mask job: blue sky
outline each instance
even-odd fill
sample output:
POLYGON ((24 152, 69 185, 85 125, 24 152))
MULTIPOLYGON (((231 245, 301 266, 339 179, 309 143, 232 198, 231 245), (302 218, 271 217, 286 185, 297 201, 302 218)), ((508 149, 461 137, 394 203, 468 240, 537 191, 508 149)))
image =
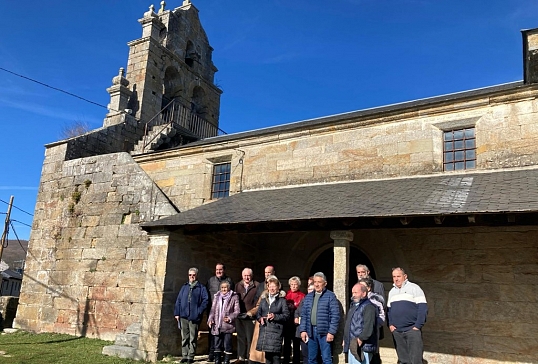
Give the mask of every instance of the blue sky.
MULTIPOLYGON (((259 128, 521 80, 522 76, 522 45, 520 29, 538 28, 538 1, 534 0, 272 0, 193 0, 214 51, 213 60, 218 69, 215 80, 222 89, 220 127, 229 133, 259 128)), ((109 102, 107 88, 120 67, 127 66, 128 42, 142 36, 139 20, 152 2, 158 8, 156 0, 95 0, 89 1, 43 0, 11 1, 0 24, 0 67, 103 105, 109 102)), ((46 144, 61 139, 61 129, 77 121, 85 122, 93 128, 101 127, 106 109, 53 90, 0 70, 0 119, 2 142, 0 164, 0 212, 6 212, 10 196, 15 195, 12 217, 17 235, 22 239, 28 239, 32 217, 25 212, 33 213, 46 144)), ((183 0, 168 0, 166 9, 180 7, 183 0)))

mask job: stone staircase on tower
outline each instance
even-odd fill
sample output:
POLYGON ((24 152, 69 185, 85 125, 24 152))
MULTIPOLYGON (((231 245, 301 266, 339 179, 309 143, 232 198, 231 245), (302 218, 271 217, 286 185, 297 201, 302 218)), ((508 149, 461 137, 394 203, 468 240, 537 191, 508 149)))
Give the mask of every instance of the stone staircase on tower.
POLYGON ((138 142, 131 153, 133 155, 141 154, 149 152, 168 149, 193 142, 202 139, 219 135, 220 129, 203 118, 186 108, 177 101, 173 100, 158 114, 154 117, 146 124, 144 135, 138 142))

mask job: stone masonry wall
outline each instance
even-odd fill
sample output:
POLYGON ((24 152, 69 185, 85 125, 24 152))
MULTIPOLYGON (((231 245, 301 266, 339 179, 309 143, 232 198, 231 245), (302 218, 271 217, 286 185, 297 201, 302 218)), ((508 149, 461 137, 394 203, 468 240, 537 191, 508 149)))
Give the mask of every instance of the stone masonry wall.
POLYGON ((180 210, 186 210, 210 201, 212 168, 214 163, 231 161, 230 194, 247 190, 339 181, 397 177, 438 173, 443 172, 443 130, 471 124, 476 126, 477 170, 534 165, 538 164, 538 103, 535 98, 538 91, 529 88, 504 96, 488 96, 446 104, 365 117, 329 126, 311 127, 306 126, 300 130, 274 132, 219 142, 196 146, 188 146, 178 149, 135 158, 144 169, 180 210))
MULTIPOLYGON (((394 267, 400 266, 406 270, 409 280, 420 285, 426 294, 429 310, 428 319, 423 331, 425 350, 425 359, 430 363, 466 363, 471 364, 494 363, 535 363, 538 350, 538 337, 534 328, 538 323, 538 315, 532 308, 538 303, 538 293, 536 289, 538 282, 538 227, 491 227, 373 230, 354 231, 355 237, 353 244, 371 256, 377 272, 387 273, 394 267)), ((381 342, 383 358, 396 360, 390 337, 381 342)))
POLYGON ((60 143, 66 143, 65 159, 68 160, 98 155, 107 153, 126 152, 132 151, 134 146, 144 135, 144 124, 138 122, 133 116, 126 114, 117 114, 108 118, 119 119, 114 125, 100 128, 85 134, 60 143))
MULTIPOLYGON (((387 294, 392 286, 390 277, 392 267, 400 266, 408 272, 409 280, 422 286, 428 300, 429 312, 427 322, 424 328, 425 358, 430 364, 463 363, 473 364, 494 363, 533 363, 538 349, 538 337, 532 328, 538 324, 538 316, 531 310, 538 300, 536 288, 538 281, 538 227, 485 227, 451 228, 417 228, 352 230, 354 237, 351 246, 361 250, 371 261, 376 272, 385 285, 387 294)), ((186 270, 192 266, 200 268, 200 281, 205 282, 213 273, 214 264, 218 261, 226 262, 228 274, 237 282, 242 268, 246 266, 254 268, 255 279, 261 280, 264 265, 273 264, 285 288, 290 276, 307 277, 312 263, 325 251, 333 247, 328 231, 282 233, 241 233, 233 232, 190 235, 172 234, 166 244, 157 244, 153 249, 162 249, 159 268, 147 276, 146 287, 155 287, 157 301, 147 306, 145 326, 152 333, 145 349, 152 352, 159 345, 158 351, 149 356, 154 359, 178 349, 179 333, 173 322, 173 304, 178 291, 186 279, 186 270)), ((383 362, 397 362, 391 336, 387 335, 380 343, 383 362)), ((349 261, 350 269, 363 262, 349 261)))
POLYGON ((144 302, 144 286, 148 245, 147 235, 137 224, 175 214, 175 210, 166 198, 126 152, 64 161, 67 144, 61 144, 47 149, 35 211, 17 317, 15 323, 16 327, 39 332, 59 332, 113 340, 117 333, 122 333, 129 324, 140 321, 144 302))

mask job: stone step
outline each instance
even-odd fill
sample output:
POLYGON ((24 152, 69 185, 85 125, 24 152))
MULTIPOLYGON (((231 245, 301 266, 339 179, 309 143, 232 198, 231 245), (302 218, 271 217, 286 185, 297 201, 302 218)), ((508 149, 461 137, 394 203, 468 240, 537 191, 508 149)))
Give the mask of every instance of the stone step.
POLYGON ((115 343, 114 344, 118 346, 124 346, 134 348, 138 348, 139 341, 139 337, 141 337, 137 334, 118 334, 115 339, 115 343))
POLYGON ((146 361, 146 356, 144 351, 138 350, 134 348, 124 346, 112 345, 110 346, 105 346, 102 351, 102 355, 114 356, 126 359, 141 360, 146 361))
POLYGON ((135 334, 140 335, 142 331, 141 328, 141 323, 134 323, 130 325, 126 328, 125 334, 135 334))

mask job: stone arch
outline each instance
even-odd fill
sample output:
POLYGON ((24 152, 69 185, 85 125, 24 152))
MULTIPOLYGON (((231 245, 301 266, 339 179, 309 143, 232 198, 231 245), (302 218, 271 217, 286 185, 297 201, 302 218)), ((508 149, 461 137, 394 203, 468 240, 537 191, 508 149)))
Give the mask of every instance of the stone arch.
MULTIPOLYGON (((334 274, 334 256, 333 245, 332 242, 321 246, 312 256, 312 258, 308 265, 310 267, 308 277, 319 271, 323 272, 327 278, 327 288, 331 290, 333 289, 334 274)), ((350 246, 348 278, 349 285, 356 283, 357 279, 355 268, 356 264, 366 264, 370 269, 371 275, 374 279, 376 276, 372 262, 366 254, 356 246, 350 246)))
POLYGON ((166 106, 168 103, 177 98, 182 97, 182 93, 183 89, 181 82, 181 78, 177 68, 172 66, 168 66, 165 71, 164 75, 163 86, 163 90, 162 107, 166 106))
POLYGON ((188 39, 185 51, 185 58, 184 60, 187 65, 187 66, 192 67, 194 66, 194 62, 198 60, 198 58, 196 48, 193 42, 189 40, 188 39))
POLYGON ((198 115, 203 117, 207 111, 206 103, 207 103, 205 90, 200 86, 195 86, 192 91, 191 102, 191 111, 198 115))

